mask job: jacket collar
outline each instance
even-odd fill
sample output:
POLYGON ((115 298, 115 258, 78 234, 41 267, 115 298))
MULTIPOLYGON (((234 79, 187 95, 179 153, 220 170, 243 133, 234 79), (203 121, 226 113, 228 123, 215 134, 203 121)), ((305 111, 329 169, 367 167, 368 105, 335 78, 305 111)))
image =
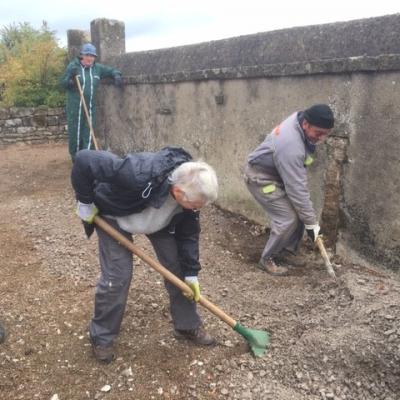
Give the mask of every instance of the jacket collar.
POLYGON ((316 148, 316 145, 309 141, 305 134, 305 133, 302 127, 302 122, 304 119, 304 113, 301 111, 297 113, 297 127, 308 152, 310 153, 314 153, 316 148))

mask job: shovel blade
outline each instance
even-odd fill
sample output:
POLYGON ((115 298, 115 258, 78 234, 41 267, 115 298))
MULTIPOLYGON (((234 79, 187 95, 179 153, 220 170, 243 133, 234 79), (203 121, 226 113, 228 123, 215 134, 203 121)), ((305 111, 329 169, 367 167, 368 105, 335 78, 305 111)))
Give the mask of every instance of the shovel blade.
POLYGON ((244 337, 247 341, 254 356, 257 357, 262 357, 265 352, 269 346, 270 342, 270 336, 268 332, 264 331, 247 328, 241 325, 237 322, 233 329, 244 337))

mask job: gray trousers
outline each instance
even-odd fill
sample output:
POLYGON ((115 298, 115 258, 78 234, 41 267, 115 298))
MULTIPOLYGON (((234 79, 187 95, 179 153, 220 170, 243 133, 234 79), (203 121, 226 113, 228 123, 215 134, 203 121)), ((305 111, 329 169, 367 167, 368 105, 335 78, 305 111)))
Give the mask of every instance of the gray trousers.
POLYGON ((291 252, 296 252, 304 233, 304 225, 300 220, 285 191, 281 188, 277 186, 275 191, 266 195, 261 191, 264 185, 260 185, 253 181, 247 179, 246 184, 250 192, 259 204, 261 205, 268 215, 270 222, 270 235, 262 254, 261 258, 266 259, 278 255, 281 251, 285 249, 291 252))
MULTIPOLYGON (((119 333, 124 313, 133 272, 133 254, 96 226, 99 244, 99 254, 101 270, 101 274, 96 287, 95 297, 94 314, 89 326, 90 334, 95 344, 105 346, 111 345, 119 333)), ((196 303, 189 300, 171 283, 164 281, 170 299, 170 311, 175 329, 184 330, 196 329, 203 323, 197 311, 196 303)), ((165 231, 161 231, 148 236, 161 264, 177 276, 183 280, 184 276, 179 259, 177 245, 174 235, 165 231)), ((130 240, 132 240, 132 235, 119 227, 116 221, 104 218, 113 227, 130 240)))

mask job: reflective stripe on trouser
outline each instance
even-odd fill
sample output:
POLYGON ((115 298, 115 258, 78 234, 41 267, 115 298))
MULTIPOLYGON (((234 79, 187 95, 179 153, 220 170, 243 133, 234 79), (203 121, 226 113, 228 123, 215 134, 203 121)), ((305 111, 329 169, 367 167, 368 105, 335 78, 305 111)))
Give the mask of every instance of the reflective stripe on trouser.
MULTIPOLYGON (((73 160, 74 160, 77 149, 86 149, 90 147, 92 149, 94 148, 93 144, 90 138, 90 131, 85 114, 82 109, 82 116, 78 125, 79 101, 78 104, 72 104, 67 107, 68 138, 69 146, 69 152, 73 160), (79 143, 78 140, 78 129, 79 131, 79 143)), ((93 113, 92 120, 95 121, 93 113)))
POLYGON ((293 207, 286 194, 282 197, 272 199, 271 193, 263 194, 261 186, 251 181, 245 182, 250 192, 260 205, 261 205, 268 215, 270 223, 270 235, 261 257, 264 259, 278 255, 284 249, 294 252, 297 251, 299 243, 303 236, 304 230, 304 225, 299 219, 296 212, 293 207))
MULTIPOLYGON (((170 303, 170 310, 173 322, 174 328, 181 330, 190 330, 195 329, 202 325, 202 321, 197 311, 197 307, 196 303, 186 298, 178 288, 168 281, 164 280, 165 287, 169 295, 170 303)), ((177 242, 173 234, 169 233, 166 229, 147 236, 149 237, 157 256, 157 257, 161 264, 180 279, 184 280, 184 272, 182 269, 179 259, 177 242)))

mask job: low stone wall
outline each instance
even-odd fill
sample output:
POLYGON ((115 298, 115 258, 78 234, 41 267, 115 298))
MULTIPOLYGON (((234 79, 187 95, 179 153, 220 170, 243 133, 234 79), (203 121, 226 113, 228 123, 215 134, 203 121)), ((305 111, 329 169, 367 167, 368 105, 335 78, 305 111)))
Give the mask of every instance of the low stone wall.
POLYGON ((10 108, 0 108, 0 145, 20 143, 44 143, 52 141, 62 141, 67 139, 67 130, 65 112, 64 108, 57 108, 39 107, 35 108, 21 107, 12 107, 10 108))

